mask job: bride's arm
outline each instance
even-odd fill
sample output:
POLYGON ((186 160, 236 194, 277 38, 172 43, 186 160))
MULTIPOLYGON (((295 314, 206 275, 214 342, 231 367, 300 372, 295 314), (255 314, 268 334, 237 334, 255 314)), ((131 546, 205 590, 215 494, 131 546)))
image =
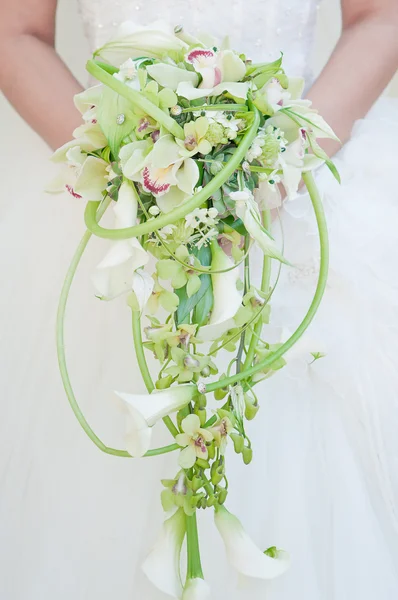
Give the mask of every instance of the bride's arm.
MULTIPOLYGON (((397 0, 342 0, 343 31, 339 41, 329 61, 308 94, 314 105, 334 129, 344 143, 348 139, 354 122, 365 115, 392 78, 398 67, 398 7, 397 0)), ((326 151, 331 155, 341 147, 330 139, 322 143, 326 151)))
POLYGON ((72 131, 81 121, 78 113, 72 104, 72 97, 81 90, 81 87, 58 56, 54 48, 55 18, 57 0, 0 0, 0 86, 5 95, 21 115, 51 147, 56 148, 71 138, 72 131))

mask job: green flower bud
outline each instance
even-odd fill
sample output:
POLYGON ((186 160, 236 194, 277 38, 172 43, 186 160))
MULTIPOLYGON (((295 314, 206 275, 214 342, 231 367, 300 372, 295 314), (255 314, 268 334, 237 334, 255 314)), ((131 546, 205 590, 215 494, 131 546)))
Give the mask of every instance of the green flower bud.
POLYGON ((205 408, 199 408, 196 404, 194 408, 194 413, 199 417, 201 426, 202 426, 206 423, 207 419, 207 413, 205 408))
POLYGON ((238 434, 234 433, 231 433, 230 436, 233 442, 235 452, 238 454, 242 452, 244 448, 244 438, 238 434))
POLYGON ((196 492, 203 486, 203 480, 199 477, 196 475, 195 475, 192 480, 191 485, 193 491, 196 492))
POLYGON ((247 420, 251 420, 254 419, 260 407, 259 406, 258 402, 248 394, 244 393, 245 405, 245 416, 247 420))
POLYGON ((226 488, 221 487, 220 489, 219 487, 217 498, 219 504, 224 504, 227 498, 228 492, 226 488))
POLYGON ((214 495, 207 497, 206 507, 211 507, 215 505, 216 501, 216 499, 214 495))
POLYGON ((202 500, 205 499, 205 494, 203 493, 199 493, 201 494, 197 494, 191 497, 190 502, 191 506, 197 507, 198 506, 199 506, 202 500))
POLYGON ((157 380, 155 385, 156 389, 160 390, 165 389, 170 387, 173 380, 172 376, 170 375, 167 376, 157 380))
POLYGON ((242 451, 243 460, 246 465, 250 464, 252 460, 253 454, 253 453, 252 449, 248 447, 244 447, 242 451))
POLYGON ((217 485, 223 480, 225 472, 224 464, 223 464, 218 461, 213 463, 211 467, 211 480, 213 484, 213 485, 217 485))
POLYGON ((207 505, 207 501, 206 498, 202 498, 200 501, 199 506, 200 508, 205 509, 207 505))
POLYGON ((196 465, 205 470, 210 469, 210 465, 208 461, 200 458, 199 457, 196 461, 196 465))
POLYGON ((220 388, 216 390, 215 389, 214 396, 216 400, 223 400, 228 393, 228 389, 224 388, 220 388))
POLYGON ((200 394, 196 399, 195 404, 197 407, 202 409, 206 407, 207 403, 207 399, 205 394, 200 394))
POLYGON ((208 450, 208 455, 209 459, 214 459, 215 455, 215 446, 214 442, 211 442, 210 445, 207 446, 208 450))

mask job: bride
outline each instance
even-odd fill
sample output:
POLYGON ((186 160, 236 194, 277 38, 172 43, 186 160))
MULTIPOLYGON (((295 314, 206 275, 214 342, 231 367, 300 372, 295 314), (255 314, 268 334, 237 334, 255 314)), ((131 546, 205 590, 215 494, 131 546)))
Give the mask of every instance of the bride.
MULTIPOLYGON (((398 287, 396 269, 398 254, 398 194, 395 177, 398 164, 398 105, 392 101, 377 101, 398 65, 398 12, 395 0, 342 0, 343 32, 328 64, 306 93, 345 144, 342 150, 333 140, 324 143, 325 150, 335 158, 343 183, 340 187, 325 169, 316 173, 329 221, 332 254, 330 278, 325 300, 304 344, 287 368, 263 385, 261 410, 251 432, 257 446, 251 467, 233 466, 229 508, 244 519, 244 525, 261 548, 276 544, 292 553, 292 567, 282 578, 240 590, 223 561, 221 543, 202 514, 204 569, 216 599, 319 600, 393 600, 398 595, 398 287), (312 350, 327 356, 310 364, 307 357, 312 350)), ((65 271, 83 230, 83 205, 73 196, 47 197, 39 191, 51 177, 45 149, 31 137, 22 139, 17 129, 11 140, 2 139, 10 171, 4 174, 0 221, 1 274, 0 319, 0 395, 3 407, 0 429, 0 520, 1 558, 0 597, 6 600, 119 600, 136 599, 161 600, 162 596, 145 578, 139 567, 161 523, 158 480, 175 467, 172 455, 143 461, 124 460, 101 454, 78 427, 64 397, 55 359, 54 327, 56 304, 65 271)), ((146 24, 160 18, 191 30, 231 36, 232 47, 250 53, 253 59, 270 60, 282 49, 288 75, 302 75, 311 84, 309 65, 318 0, 271 0, 194 2, 190 0, 80 0, 81 13, 92 49, 107 41, 124 19, 146 24)), ((29 0, 0 4, 1 86, 17 110, 51 147, 56 148, 68 140, 80 120, 71 99, 81 88, 54 52, 54 16, 57 0, 29 0)), ((131 345, 128 315, 122 302, 104 306, 94 298, 88 275, 103 254, 102 241, 96 242, 87 256, 73 289, 66 327, 71 376, 89 422, 108 444, 121 445, 123 425, 111 402, 113 389, 137 389, 139 379, 131 345)), ((288 255, 296 258, 297 268, 283 276, 273 302, 274 322, 294 328, 307 306, 316 280, 313 226, 307 195, 303 192, 281 210, 288 255)))

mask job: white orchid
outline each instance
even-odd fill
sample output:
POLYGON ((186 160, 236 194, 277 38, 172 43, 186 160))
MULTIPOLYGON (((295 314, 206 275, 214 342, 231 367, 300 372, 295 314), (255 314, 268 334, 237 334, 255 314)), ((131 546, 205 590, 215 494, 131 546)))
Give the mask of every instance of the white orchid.
POLYGON ((101 85, 95 85, 74 96, 74 103, 76 107, 82 115, 83 118, 86 123, 97 124, 97 109, 100 103, 104 87, 101 85))
POLYGON ((185 43, 175 36, 172 27, 162 22, 157 22, 151 25, 145 26, 137 26, 134 22, 126 21, 119 28, 115 38, 100 48, 95 52, 95 56, 100 59, 104 60, 115 66, 118 66, 130 58, 139 58, 143 56, 157 58, 162 58, 167 52, 181 52, 181 56, 186 51, 188 47, 185 43))
POLYGON ((284 112, 280 111, 273 116, 267 121, 267 125, 271 125, 282 130, 285 138, 290 142, 295 141, 299 134, 299 130, 303 129, 316 138, 329 138, 339 142, 339 139, 333 130, 319 114, 317 110, 313 109, 309 100, 300 100, 284 108, 284 112))
POLYGON ((244 576, 262 579, 270 579, 275 578, 283 574, 290 567, 290 560, 289 556, 285 551, 274 549, 272 557, 260 550, 248 535, 237 517, 231 514, 225 507, 221 506, 217 508, 214 519, 216 526, 224 542, 228 560, 235 569, 244 576))
POLYGON ((211 275, 214 299, 212 313, 208 324, 200 328, 199 337, 205 341, 212 341, 217 339, 230 329, 235 327, 234 318, 242 302, 242 296, 237 287, 237 283, 239 276, 239 272, 238 268, 233 268, 233 262, 220 247, 217 240, 212 240, 210 245, 212 254, 211 270, 216 271, 231 270, 221 273, 215 273, 211 275))
POLYGON ((249 85, 247 82, 241 82, 246 72, 246 67, 244 63, 236 53, 231 50, 227 50, 217 51, 211 48, 207 48, 198 47, 190 50, 185 56, 186 62, 192 65, 197 73, 201 74, 202 80, 197 89, 192 81, 184 81, 179 84, 177 88, 177 94, 190 100, 208 96, 215 96, 226 92, 238 98, 246 98, 248 93, 249 85))
POLYGON ((306 104, 310 101, 300 99, 304 88, 304 80, 301 78, 289 78, 287 88, 282 86, 279 79, 276 77, 271 77, 255 95, 255 105, 265 114, 273 114, 285 107, 292 105, 306 104))
POLYGON ((176 442, 184 448, 180 451, 179 463, 182 468, 189 469, 195 464, 197 458, 201 458, 207 461, 208 455, 208 451, 206 443, 212 441, 213 435, 210 430, 202 428, 199 417, 195 414, 190 414, 182 420, 181 426, 183 433, 176 435, 176 442))
POLYGON ((197 395, 197 387, 191 384, 183 384, 174 386, 163 390, 151 392, 153 394, 132 394, 116 392, 117 396, 124 402, 124 407, 127 411, 127 415, 125 443, 127 451, 134 457, 141 457, 149 450, 152 433, 152 428, 158 420, 185 407, 197 395))
POLYGON ((211 591, 208 585, 203 579, 199 578, 189 578, 186 583, 184 589, 182 596, 182 600, 210 600, 211 595, 211 591))
POLYGON ((140 84, 138 76, 138 71, 135 62, 130 58, 120 66, 118 73, 114 73, 114 77, 120 81, 124 83, 129 87, 135 90, 140 90, 140 84))
MULTIPOLYGON (((142 273, 134 273, 148 262, 148 255, 136 238, 126 240, 114 241, 110 249, 93 274, 92 279, 99 294, 103 300, 110 300, 133 289, 136 293, 140 306, 151 296, 152 288, 149 293, 147 280, 139 281, 145 277, 142 273)), ((117 202, 114 207, 115 219, 116 228, 124 228, 136 225, 138 204, 135 192, 130 183, 124 182, 120 188, 117 202)))
POLYGON ((286 146, 286 151, 279 156, 279 164, 283 170, 282 182, 286 190, 287 196, 291 199, 296 196, 303 172, 311 171, 317 168, 323 164, 324 160, 310 153, 305 152, 307 145, 307 135, 305 129, 302 128, 298 130, 298 135, 297 139, 286 146))
POLYGON ((242 221, 249 235, 255 240, 262 250, 265 255, 279 260, 282 262, 286 262, 272 237, 263 227, 261 221, 261 216, 258 207, 250 190, 246 189, 230 193, 231 199, 235 200, 235 213, 242 221))
POLYGON ((91 143, 86 143, 81 139, 69 143, 57 151, 53 157, 54 162, 64 161, 57 175, 46 187, 46 191, 50 193, 59 193, 67 191, 71 195, 76 198, 82 198, 88 201, 102 201, 110 176, 108 163, 100 158, 86 154, 91 143))
POLYGON ((199 177, 199 170, 195 160, 181 156, 181 149, 172 136, 168 134, 161 137, 153 146, 152 150, 145 156, 144 146, 148 142, 134 142, 123 149, 122 166, 125 176, 134 181, 140 182, 145 190, 153 194, 161 211, 166 213, 172 210, 193 194, 193 191, 199 177), (130 157, 123 166, 123 161, 132 147, 134 158, 130 157))
POLYGON ((160 534, 153 548, 145 560, 142 566, 142 570, 154 586, 164 593, 175 598, 181 598, 182 589, 182 585, 180 573, 180 560, 181 550, 186 531, 186 526, 185 513, 181 507, 168 519, 164 523, 160 534))

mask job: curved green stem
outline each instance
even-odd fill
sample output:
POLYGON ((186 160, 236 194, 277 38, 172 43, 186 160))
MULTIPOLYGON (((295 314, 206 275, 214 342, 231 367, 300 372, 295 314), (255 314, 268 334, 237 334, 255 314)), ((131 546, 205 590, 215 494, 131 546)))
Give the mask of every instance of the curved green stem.
POLYGON ((185 138, 184 130, 175 120, 154 104, 143 94, 129 87, 117 79, 103 68, 103 63, 89 59, 86 65, 86 69, 91 75, 111 89, 141 109, 148 115, 161 125, 175 137, 181 140, 185 138))
POLYGON ((203 573, 201 563, 198 533, 196 512, 190 516, 186 516, 187 547, 187 578, 203 578, 203 573))
MULTIPOLYGON (((127 239, 139 236, 156 231, 184 217, 195 209, 199 207, 217 190, 226 182, 239 166, 257 133, 260 120, 260 112, 253 106, 254 115, 252 123, 232 156, 221 171, 215 175, 213 179, 203 188, 186 201, 169 213, 163 214, 156 218, 131 227, 120 229, 108 229, 104 228, 99 225, 96 213, 98 208, 98 202, 88 202, 85 213, 85 222, 88 229, 95 235, 99 237, 111 239, 127 239)), ((115 78, 109 76, 113 81, 118 82, 115 78)))
MULTIPOLYGON (((98 448, 103 452, 107 454, 120 457, 131 458, 131 456, 126 450, 121 450, 106 446, 91 428, 83 414, 77 401, 74 393, 67 368, 64 335, 64 323, 68 297, 75 274, 83 254, 90 240, 92 234, 87 231, 84 235, 74 255, 66 276, 61 292, 57 314, 56 327, 56 342, 58 361, 62 381, 69 403, 80 425, 87 435, 98 448)), ((145 456, 150 457, 170 452, 179 449, 179 444, 172 444, 170 445, 148 451, 145 456)), ((98 217, 101 218, 110 203, 110 199, 106 199, 102 204, 98 212, 98 217)))
POLYGON ((329 254, 328 234, 325 216, 321 199, 312 174, 311 172, 303 173, 303 179, 311 198, 316 218, 319 233, 320 245, 320 267, 318 280, 315 294, 306 315, 297 329, 292 335, 281 347, 266 358, 250 368, 244 370, 237 374, 206 385, 206 392, 211 392, 234 384, 249 377, 271 365, 282 356, 299 340, 311 323, 318 309, 325 291, 328 276, 329 254))
MULTIPOLYGON (((132 310, 132 326, 134 345, 136 357, 144 383, 149 394, 155 389, 147 363, 144 352, 144 348, 142 339, 141 324, 141 316, 139 311, 132 310)), ((169 416, 165 416, 163 421, 174 438, 179 432, 177 429, 169 416)))
MULTIPOLYGON (((258 322, 254 325, 254 330, 245 359, 243 370, 249 368, 252 363, 254 357, 257 344, 262 330, 263 324, 262 318, 259 318, 258 322)), ((267 292, 270 286, 271 268, 271 257, 264 255, 263 260, 263 264, 261 286, 261 292, 267 292)), ((270 210, 265 210, 262 214, 264 228, 268 230, 270 229, 271 221, 270 210)))
POLYGON ((147 389, 148 393, 150 393, 155 389, 148 366, 146 360, 144 352, 144 348, 142 339, 141 326, 141 319, 140 312, 132 309, 132 328, 134 344, 135 351, 136 357, 144 383, 147 389))

